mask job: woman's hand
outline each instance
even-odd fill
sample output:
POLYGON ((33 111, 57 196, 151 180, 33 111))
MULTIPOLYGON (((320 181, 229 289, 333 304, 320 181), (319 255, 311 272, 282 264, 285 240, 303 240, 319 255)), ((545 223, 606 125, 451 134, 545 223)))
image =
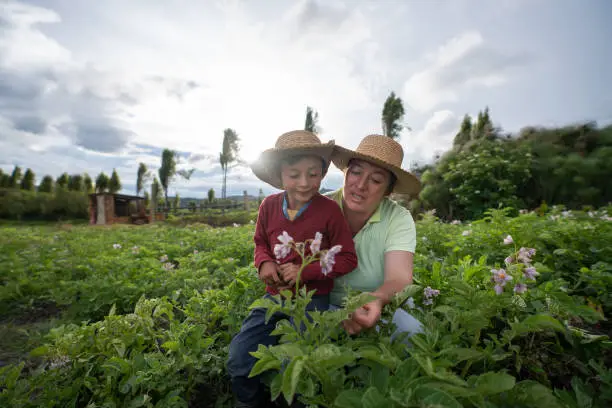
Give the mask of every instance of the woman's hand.
POLYGON ((298 265, 291 263, 287 263, 279 265, 279 271, 282 278, 285 283, 289 286, 294 286, 298 275, 299 269, 298 265))
POLYGON ((353 335, 357 334, 366 329, 373 328, 380 319, 382 312, 383 304, 382 300, 378 299, 368 303, 355 310, 350 319, 344 321, 343 323, 344 327, 348 334, 353 335))

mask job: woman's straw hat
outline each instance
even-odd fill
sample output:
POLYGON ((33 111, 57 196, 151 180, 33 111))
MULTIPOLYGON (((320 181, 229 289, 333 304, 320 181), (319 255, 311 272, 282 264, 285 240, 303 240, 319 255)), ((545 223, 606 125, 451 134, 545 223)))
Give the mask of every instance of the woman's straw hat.
POLYGON ((417 196, 421 189, 421 184, 417 177, 401 168, 404 154, 402 146, 397 142, 388 136, 376 135, 367 135, 360 143, 356 150, 353 151, 336 145, 332 157, 332 161, 336 167, 343 171, 347 169, 350 160, 355 159, 363 160, 385 169, 393 173, 397 180, 393 192, 401 194, 410 194, 413 198, 417 196))
POLYGON ((321 157, 325 162, 323 176, 327 173, 334 145, 333 139, 323 145, 320 140, 314 133, 303 130, 296 130, 285 133, 278 138, 276 142, 275 147, 265 150, 255 162, 251 164, 251 169, 258 178, 278 189, 283 189, 279 165, 281 159, 292 156, 301 155, 313 155, 321 157))

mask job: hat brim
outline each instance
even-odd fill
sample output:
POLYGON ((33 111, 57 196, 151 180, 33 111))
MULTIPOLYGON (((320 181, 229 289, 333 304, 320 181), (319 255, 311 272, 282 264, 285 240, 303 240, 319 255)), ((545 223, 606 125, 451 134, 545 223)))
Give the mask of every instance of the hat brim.
POLYGON ((392 193, 403 194, 408 194, 412 197, 417 197, 420 192, 422 187, 420 182, 417 177, 399 167, 390 164, 377 158, 350 150, 340 146, 335 146, 331 159, 335 166, 344 172, 348 167, 350 160, 357 159, 365 161, 387 170, 394 174, 397 179, 392 193))
POLYGON ((301 146, 293 148, 281 148, 283 149, 272 148, 264 151, 256 161, 252 163, 250 167, 256 177, 268 184, 280 190, 283 190, 282 180, 280 176, 279 164, 282 159, 287 157, 301 155, 311 155, 318 156, 325 160, 327 167, 324 169, 323 176, 326 174, 331 162, 331 158, 335 145, 333 140, 324 144, 308 146, 301 146))

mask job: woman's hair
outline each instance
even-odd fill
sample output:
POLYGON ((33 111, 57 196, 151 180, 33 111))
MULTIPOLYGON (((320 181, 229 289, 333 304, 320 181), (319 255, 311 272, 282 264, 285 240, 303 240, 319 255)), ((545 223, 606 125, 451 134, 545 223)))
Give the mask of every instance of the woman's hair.
POLYGON ((389 185, 388 186, 385 195, 388 195, 392 193, 394 189, 397 182, 397 178, 394 173, 389 171, 390 177, 389 185))

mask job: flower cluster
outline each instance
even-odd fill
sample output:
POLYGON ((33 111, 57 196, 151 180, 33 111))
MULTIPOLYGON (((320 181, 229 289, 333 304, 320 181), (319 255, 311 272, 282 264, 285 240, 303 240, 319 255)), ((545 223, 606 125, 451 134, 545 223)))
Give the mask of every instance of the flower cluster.
POLYGON ((307 265, 313 262, 318 258, 321 266, 321 270, 324 275, 328 275, 332 270, 335 263, 335 257, 342 249, 342 245, 336 245, 328 250, 320 250, 323 236, 320 232, 316 232, 314 239, 296 243, 292 237, 284 230, 283 233, 277 237, 280 243, 275 245, 274 250, 275 258, 279 261, 285 258, 294 250, 299 254, 302 259, 302 265, 300 272, 307 265), (307 246, 310 251, 310 255, 306 254, 305 249, 307 246))
MULTIPOLYGON (((532 248, 521 247, 512 254, 503 260, 507 268, 491 269, 491 282, 494 283, 494 290, 497 295, 501 295, 507 283, 516 280, 517 282, 512 290, 518 294, 525 293, 528 289, 526 284, 521 280, 534 281, 539 274, 536 269, 532 264, 532 258, 536 255, 536 250, 532 248)), ((507 235, 503 240, 503 245, 509 245, 515 243, 511 235, 507 235)))
POLYGON ((439 295, 440 291, 436 289, 433 289, 429 286, 425 288, 423 292, 424 296, 423 304, 426 305, 432 305, 433 303, 433 299, 439 295))

